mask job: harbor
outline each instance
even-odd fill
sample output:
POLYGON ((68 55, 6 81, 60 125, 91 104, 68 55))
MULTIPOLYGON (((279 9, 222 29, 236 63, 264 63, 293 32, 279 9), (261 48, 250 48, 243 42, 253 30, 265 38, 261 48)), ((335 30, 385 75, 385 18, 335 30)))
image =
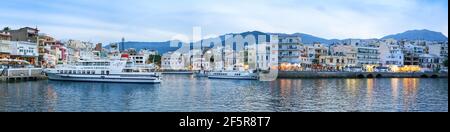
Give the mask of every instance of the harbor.
POLYGON ((10 111, 31 112, 125 112, 368 112, 372 111, 383 112, 448 112, 448 78, 355 78, 345 79, 341 78, 311 79, 280 79, 270 82, 263 82, 247 80, 219 80, 193 77, 192 75, 165 75, 162 83, 157 85, 147 84, 79 82, 66 82, 46 80, 32 81, 23 81, 6 83, 0 82, 0 111, 6 112, 10 111))

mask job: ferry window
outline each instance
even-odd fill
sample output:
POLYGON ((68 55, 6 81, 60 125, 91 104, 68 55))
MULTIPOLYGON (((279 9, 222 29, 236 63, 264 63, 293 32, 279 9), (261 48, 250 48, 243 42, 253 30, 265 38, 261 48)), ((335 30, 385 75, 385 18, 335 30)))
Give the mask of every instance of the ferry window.
POLYGON ((85 69, 84 71, 83 69, 82 74, 86 74, 85 69))
POLYGON ((87 71, 87 74, 90 74, 90 71, 87 71))
POLYGON ((68 74, 72 74, 72 70, 71 72, 70 70, 68 74))
POLYGON ((106 74, 109 75, 111 73, 108 71, 106 71, 106 74))
POLYGON ((105 74, 104 73, 103 69, 101 72, 101 75, 105 74))
POLYGON ((95 71, 91 71, 93 72, 91 73, 95 75, 95 71))

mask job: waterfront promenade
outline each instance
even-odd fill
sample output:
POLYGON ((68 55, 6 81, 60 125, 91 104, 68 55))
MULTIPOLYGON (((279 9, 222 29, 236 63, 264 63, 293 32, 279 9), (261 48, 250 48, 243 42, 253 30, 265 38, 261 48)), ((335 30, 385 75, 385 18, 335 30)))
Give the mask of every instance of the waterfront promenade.
POLYGON ((396 72, 324 72, 302 71, 279 71, 278 77, 281 78, 448 78, 448 73, 444 73, 444 72, 440 73, 428 72, 406 72, 402 73, 396 72))

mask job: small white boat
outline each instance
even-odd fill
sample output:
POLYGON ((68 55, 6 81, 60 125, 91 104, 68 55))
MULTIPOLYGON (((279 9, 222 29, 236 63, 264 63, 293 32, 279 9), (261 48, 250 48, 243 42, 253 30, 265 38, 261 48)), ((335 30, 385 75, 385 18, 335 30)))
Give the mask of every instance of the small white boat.
POLYGON ((208 76, 209 79, 228 79, 245 80, 258 80, 259 78, 259 77, 258 73, 254 72, 246 71, 221 71, 217 72, 210 72, 208 76))
POLYGON ((195 77, 208 77, 210 72, 208 71, 200 70, 202 71, 196 71, 195 73, 195 77))

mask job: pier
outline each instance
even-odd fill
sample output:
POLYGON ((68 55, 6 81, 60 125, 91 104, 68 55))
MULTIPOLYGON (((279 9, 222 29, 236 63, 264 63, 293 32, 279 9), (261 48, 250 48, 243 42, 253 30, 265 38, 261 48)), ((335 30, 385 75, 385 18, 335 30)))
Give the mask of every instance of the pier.
POLYGON ((47 79, 46 75, 44 74, 43 69, 39 68, 23 68, 19 69, 4 69, 0 70, 0 81, 19 81, 36 80, 40 80, 47 79))
POLYGON ((278 77, 281 78, 448 78, 448 73, 444 73, 424 72, 410 72, 406 73, 390 72, 323 72, 301 71, 279 71, 278 77))

